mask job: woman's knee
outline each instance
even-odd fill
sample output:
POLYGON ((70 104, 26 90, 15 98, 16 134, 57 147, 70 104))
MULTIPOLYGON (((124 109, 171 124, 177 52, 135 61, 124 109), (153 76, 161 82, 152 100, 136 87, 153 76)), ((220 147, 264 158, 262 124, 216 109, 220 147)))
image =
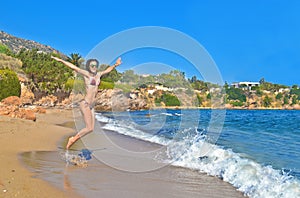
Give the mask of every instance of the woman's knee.
POLYGON ((94 127, 86 127, 88 132, 92 132, 94 129, 94 127))

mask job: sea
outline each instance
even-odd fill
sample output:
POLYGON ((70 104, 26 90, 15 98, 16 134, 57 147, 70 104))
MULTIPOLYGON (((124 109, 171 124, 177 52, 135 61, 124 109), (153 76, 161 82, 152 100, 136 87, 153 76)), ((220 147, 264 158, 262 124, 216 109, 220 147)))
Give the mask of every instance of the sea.
MULTIPOLYGON (((121 142, 110 140, 116 148, 129 146, 134 138, 137 142, 133 148, 140 148, 140 150, 132 150, 131 154, 148 154, 148 149, 159 148, 157 154, 153 155, 151 160, 156 161, 160 164, 167 164, 170 168, 156 167, 157 171, 151 167, 151 161, 142 161, 143 156, 131 157, 112 152, 105 145, 95 143, 100 148, 91 149, 93 159, 87 162, 88 168, 78 168, 74 166, 67 166, 57 151, 49 152, 32 151, 21 155, 22 161, 26 164, 40 177, 60 188, 73 189, 84 197, 118 197, 122 194, 129 193, 127 197, 139 197, 142 193, 143 197, 204 197, 203 187, 208 195, 214 192, 214 185, 220 181, 224 184, 234 188, 246 197, 257 198, 300 198, 300 111, 294 110, 234 110, 212 109, 152 109, 150 110, 115 112, 96 112, 96 121, 107 134, 114 134, 121 137, 121 142), (122 162, 130 169, 130 164, 139 165, 135 168, 146 168, 149 164, 149 171, 140 169, 146 174, 136 174, 132 168, 132 175, 123 170, 112 172, 122 162), (106 168, 109 163, 99 164, 95 158, 97 153, 109 158, 116 157, 111 163, 116 165, 110 169, 106 168), (151 188, 162 190, 152 191, 151 188), (205 175, 206 179, 200 179, 205 175), (213 181, 209 182, 213 177, 213 181)), ((225 185, 218 195, 210 195, 216 197, 232 197, 232 193, 226 195, 225 185)), ((85 138, 95 139, 91 136, 100 133, 96 130, 85 138)), ((62 155, 66 156, 66 152, 62 150, 62 155)), ((74 151, 76 155, 79 151, 74 151)))
POLYGON ((179 109, 157 109, 138 111, 97 113, 96 117, 98 121, 102 123, 104 128, 130 137, 165 146, 168 158, 166 159, 156 159, 167 161, 173 166, 181 167, 192 170, 219 178, 229 183, 248 197, 282 197, 293 198, 300 197, 300 111, 294 110, 230 110, 190 109, 185 110, 179 109))

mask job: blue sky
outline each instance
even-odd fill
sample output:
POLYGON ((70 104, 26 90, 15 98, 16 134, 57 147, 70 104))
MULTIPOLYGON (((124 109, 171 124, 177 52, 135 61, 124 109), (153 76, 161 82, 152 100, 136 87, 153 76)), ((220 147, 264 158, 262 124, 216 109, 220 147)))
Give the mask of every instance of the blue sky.
MULTIPOLYGON (((208 52, 217 64, 224 81, 230 82, 239 81, 258 81, 263 77, 270 82, 289 85, 300 84, 300 1, 294 0, 287 1, 269 0, 232 0, 180 1, 155 0, 147 1, 84 1, 80 2, 74 1, 53 1, 7 1, 1 2, 1 10, 0 29, 18 37, 32 40, 49 45, 66 54, 79 53, 84 57, 100 42, 112 35, 131 28, 146 26, 160 26, 175 29, 184 33, 197 40, 208 52)), ((132 67, 135 63, 150 62, 160 62, 174 66, 185 72, 188 77, 192 76, 194 72, 191 65, 182 60, 172 61, 172 57, 167 54, 156 52, 140 52, 129 54, 122 59, 124 63, 119 70, 123 70, 132 67)))

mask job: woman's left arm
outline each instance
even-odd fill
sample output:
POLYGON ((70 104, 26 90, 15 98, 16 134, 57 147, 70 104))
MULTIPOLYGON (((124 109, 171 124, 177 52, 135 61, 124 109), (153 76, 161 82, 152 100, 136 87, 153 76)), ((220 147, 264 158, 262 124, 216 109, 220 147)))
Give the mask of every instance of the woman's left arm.
POLYGON ((114 65, 113 65, 109 67, 105 70, 102 72, 101 71, 101 76, 102 76, 109 73, 118 66, 122 63, 121 58, 122 57, 119 57, 114 65))

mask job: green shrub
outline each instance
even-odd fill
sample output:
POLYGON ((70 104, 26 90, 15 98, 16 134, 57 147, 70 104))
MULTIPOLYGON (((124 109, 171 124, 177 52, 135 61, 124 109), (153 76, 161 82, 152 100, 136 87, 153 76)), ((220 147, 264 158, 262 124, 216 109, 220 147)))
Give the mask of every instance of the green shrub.
POLYGON ((133 88, 134 90, 134 87, 128 84, 115 84, 114 88, 117 88, 122 89, 123 93, 130 93, 133 88))
POLYGON ((2 53, 8 55, 12 55, 12 52, 6 45, 0 44, 0 53, 2 53))
POLYGON ((3 69, 5 70, 0 70, 0 100, 10 96, 17 96, 19 97, 21 93, 21 86, 18 79, 17 75, 14 71, 7 69, 3 69))
POLYGON ((289 96, 287 95, 285 95, 283 99, 283 104, 285 105, 289 104, 289 96))
POLYGON ((101 81, 99 88, 100 89, 113 89, 114 87, 114 83, 112 82, 101 81))
POLYGON ((211 99, 211 94, 209 92, 206 97, 208 101, 209 100, 211 99))
POLYGON ((297 101, 298 96, 294 95, 292 98, 292 105, 297 104, 297 103, 298 99, 297 101))
POLYGON ((243 106, 243 102, 239 101, 231 101, 230 104, 234 106, 239 107, 243 106))
POLYGON ((203 102, 203 98, 198 94, 197 95, 197 102, 198 106, 201 106, 203 102))
POLYGON ((85 93, 86 89, 85 91, 85 84, 83 79, 82 78, 72 79, 74 78, 69 78, 65 84, 65 88, 64 88, 65 90, 71 92, 69 91, 73 91, 75 93, 85 93))
POLYGON ((168 106, 180 106, 180 102, 178 98, 177 97, 173 95, 168 93, 164 93, 160 98, 156 98, 155 101, 155 103, 159 103, 164 102, 165 105, 168 106))
POLYGON ((271 105, 272 99, 267 96, 263 99, 263 106, 265 107, 269 107, 271 105))
POLYGON ((297 96, 297 100, 300 100, 300 90, 297 85, 293 85, 293 87, 290 91, 290 95, 296 95, 297 96))
POLYGON ((278 100, 281 100, 283 96, 283 94, 282 93, 278 93, 276 96, 277 101, 278 100))
POLYGON ((228 99, 231 100, 238 100, 242 102, 246 102, 246 95, 244 93, 242 89, 236 88, 231 88, 227 90, 226 93, 228 95, 228 99))

